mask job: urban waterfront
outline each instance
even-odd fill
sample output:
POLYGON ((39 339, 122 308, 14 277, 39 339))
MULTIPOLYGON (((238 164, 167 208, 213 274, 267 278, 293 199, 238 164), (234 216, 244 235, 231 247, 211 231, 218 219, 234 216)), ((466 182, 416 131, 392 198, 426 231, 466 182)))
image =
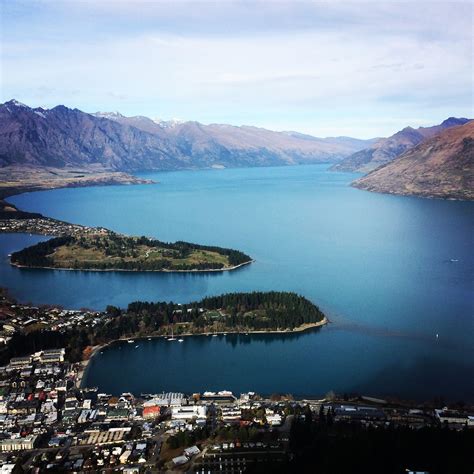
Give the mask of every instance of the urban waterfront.
POLYGON ((247 252, 257 261, 245 268, 223 274, 128 274, 21 270, 9 267, 5 255, 44 237, 22 235, 0 235, 3 258, 0 273, 0 282, 22 301, 61 304, 71 308, 88 307, 102 309, 108 304, 123 306, 134 300, 170 300, 185 302, 228 291, 277 290, 295 291, 318 303, 333 323, 321 330, 292 336, 248 336, 192 337, 179 344, 163 340, 141 341, 138 348, 120 345, 109 348, 92 360, 86 381, 110 392, 174 390, 189 391, 209 389, 256 390, 262 393, 289 392, 299 395, 323 394, 329 390, 399 395, 408 398, 431 398, 438 396, 473 400, 474 326, 472 316, 472 203, 430 200, 368 193, 347 187, 354 175, 327 172, 325 166, 287 167, 146 174, 160 183, 154 185, 56 190, 15 196, 9 200, 23 209, 80 224, 102 226, 124 233, 231 247, 247 252))

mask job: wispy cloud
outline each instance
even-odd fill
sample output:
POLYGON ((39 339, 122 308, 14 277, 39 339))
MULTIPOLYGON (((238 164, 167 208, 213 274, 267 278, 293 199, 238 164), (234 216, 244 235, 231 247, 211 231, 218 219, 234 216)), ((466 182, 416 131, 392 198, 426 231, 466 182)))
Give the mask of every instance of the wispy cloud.
POLYGON ((136 2, 118 0, 95 2, 3 2, 1 95, 4 100, 14 97, 28 103, 63 103, 89 111, 120 108, 123 113, 168 117, 180 116, 205 122, 247 123, 287 130, 295 129, 320 135, 347 134, 365 136, 387 135, 408 124, 417 125, 439 121, 450 115, 473 115, 473 6, 469 3, 435 3, 431 4, 360 2, 332 3, 244 1, 238 2, 136 2), (408 122, 414 116, 419 123, 408 122))

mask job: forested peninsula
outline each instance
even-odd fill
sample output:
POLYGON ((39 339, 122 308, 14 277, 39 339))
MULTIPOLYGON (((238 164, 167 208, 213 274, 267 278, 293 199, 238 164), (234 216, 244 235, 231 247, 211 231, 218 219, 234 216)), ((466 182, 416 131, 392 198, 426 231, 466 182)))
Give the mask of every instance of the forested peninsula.
MULTIPOLYGON (((272 332, 291 333, 318 327, 328 323, 324 313, 314 304, 304 297, 291 292, 271 292, 233 293, 204 298, 200 301, 184 304, 179 304, 172 302, 134 302, 122 309, 111 305, 103 312, 78 311, 73 314, 82 316, 81 322, 68 326, 67 321, 72 315, 65 315, 63 323, 58 320, 59 309, 49 307, 39 308, 35 318, 44 322, 30 327, 26 330, 15 332, 9 344, 0 351, 0 361, 7 361, 14 356, 18 356, 50 348, 65 347, 68 360, 79 361, 89 356, 91 348, 103 346, 118 340, 155 336, 168 337, 184 337, 188 335, 210 335, 230 333, 272 332)), ((21 305, 15 304, 15 311, 21 311, 21 305)))
POLYGON ((213 246, 199 245, 181 241, 173 243, 168 243, 145 237, 131 237, 105 230, 92 234, 63 235, 26 248, 11 255, 11 263, 16 266, 23 267, 80 270, 153 271, 215 271, 230 270, 251 262, 252 258, 241 251, 213 246))

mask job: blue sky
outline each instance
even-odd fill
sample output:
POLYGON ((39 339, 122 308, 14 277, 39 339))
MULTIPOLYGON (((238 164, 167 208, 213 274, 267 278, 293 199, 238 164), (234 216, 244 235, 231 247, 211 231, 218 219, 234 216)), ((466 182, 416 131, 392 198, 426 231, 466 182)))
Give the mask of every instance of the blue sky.
POLYGON ((43 1, 1 0, 0 102, 15 98, 29 105, 51 107, 60 103, 89 112, 117 110, 126 115, 143 115, 165 119, 176 118, 212 123, 249 124, 279 130, 295 130, 319 136, 346 135, 360 137, 387 136, 404 127, 436 124, 449 116, 474 116, 473 93, 473 4, 469 2, 348 2, 218 1, 212 2, 104 0, 86 1, 43 1))

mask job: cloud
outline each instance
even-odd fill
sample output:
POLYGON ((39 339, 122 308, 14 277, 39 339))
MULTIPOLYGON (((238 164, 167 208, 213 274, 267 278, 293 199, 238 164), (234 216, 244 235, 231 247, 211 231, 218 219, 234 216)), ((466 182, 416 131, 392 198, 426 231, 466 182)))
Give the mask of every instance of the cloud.
POLYGON ((372 3, 365 8, 359 3, 224 2, 220 3, 103 2, 36 2, 32 13, 18 3, 13 13, 7 10, 7 27, 2 38, 2 94, 4 101, 14 96, 25 102, 63 103, 89 111, 120 108, 123 113, 168 117, 179 116, 209 122, 247 123, 316 133, 324 129, 334 135, 353 124, 354 131, 365 136, 388 134, 406 125, 409 118, 434 122, 450 115, 473 115, 472 90, 472 6, 464 4, 409 5, 401 3, 372 3), (38 88, 48 88, 43 97, 38 97, 38 88))

